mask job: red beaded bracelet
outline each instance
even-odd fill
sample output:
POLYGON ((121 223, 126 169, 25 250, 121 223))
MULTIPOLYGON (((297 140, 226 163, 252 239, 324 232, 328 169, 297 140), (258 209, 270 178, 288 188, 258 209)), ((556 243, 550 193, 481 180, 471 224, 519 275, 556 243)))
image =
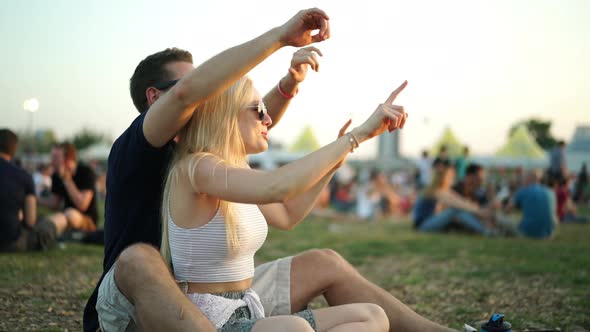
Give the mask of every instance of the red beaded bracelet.
POLYGON ((287 99, 291 99, 292 98, 297 94, 298 90, 298 87, 295 92, 295 93, 291 95, 286 93, 281 87, 280 82, 281 84, 281 82, 280 79, 277 85, 277 89, 280 95, 285 98, 287 99))

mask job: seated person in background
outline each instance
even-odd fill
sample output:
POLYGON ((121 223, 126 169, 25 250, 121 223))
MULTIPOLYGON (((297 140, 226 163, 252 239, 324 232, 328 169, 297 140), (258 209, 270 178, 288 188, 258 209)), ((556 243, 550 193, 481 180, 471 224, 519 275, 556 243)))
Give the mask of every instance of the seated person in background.
POLYGON ((356 211, 357 217, 361 219, 374 221, 380 218, 382 214, 382 210, 381 203, 384 197, 380 190, 377 187, 379 173, 377 170, 373 170, 370 175, 368 182, 359 186, 356 195, 356 211))
POLYGON ((346 182, 339 179, 334 182, 335 190, 332 201, 332 204, 338 212, 346 213, 353 212, 356 206, 356 202, 357 188, 356 179, 353 177, 346 182))
POLYGON ((61 228, 89 232, 95 231, 98 218, 98 209, 96 199, 96 192, 95 187, 96 177, 91 168, 77 161, 77 152, 74 145, 66 142, 54 147, 51 152, 52 156, 52 163, 55 170, 52 179, 52 186, 50 198, 40 198, 39 203, 51 209, 62 211, 47 217, 53 222, 61 228), (63 203, 63 210, 61 208, 63 203))
POLYGON ((491 227, 486 227, 486 224, 490 224, 492 214, 490 210, 480 208, 478 205, 462 197, 451 189, 451 186, 454 182, 454 168, 451 166, 443 166, 441 165, 439 169, 435 170, 431 184, 423 191, 415 205, 414 210, 414 225, 416 229, 426 232, 440 232, 446 230, 451 226, 459 226, 463 229, 480 234, 492 234, 491 227))
MULTIPOLYGON (((373 187, 381 194, 382 198, 379 205, 381 212, 382 217, 386 217, 391 216, 395 214, 400 214, 400 208, 401 198, 393 184, 389 181, 387 175, 382 171, 378 171, 372 182, 373 187)), ((397 179, 396 183, 405 183, 406 180, 403 174, 401 172, 391 177, 397 179)))
POLYGON ((564 220, 566 207, 567 202, 570 198, 569 188, 568 187, 569 179, 565 177, 557 178, 549 179, 553 182, 550 184, 554 192, 556 200, 556 209, 559 222, 564 220))
POLYGON ((575 204, 572 199, 570 192, 570 180, 569 176, 559 180, 554 179, 553 188, 556 197, 557 203, 557 214, 560 222, 578 222, 583 223, 589 221, 587 217, 581 216, 577 214, 577 209, 575 204))
POLYGON ((458 182, 453 186, 453 190, 460 195, 465 198, 481 206, 486 206, 490 201, 487 195, 486 190, 483 186, 485 178, 485 172, 482 166, 476 163, 470 163, 466 169, 464 178, 458 182))
POLYGON ((48 249, 55 243, 57 229, 53 224, 47 221, 36 222, 36 200, 34 184, 31 175, 11 162, 17 149, 18 137, 11 131, 7 129, 0 129, 0 252, 29 251, 33 250, 48 249))
POLYGON ((508 211, 515 207, 520 208, 523 215, 522 220, 516 227, 519 235, 535 238, 547 238, 552 236, 555 232, 558 221, 558 217, 556 211, 556 198, 554 192, 549 188, 540 183, 541 174, 537 171, 531 171, 525 174, 525 185, 517 191, 507 208, 508 211))

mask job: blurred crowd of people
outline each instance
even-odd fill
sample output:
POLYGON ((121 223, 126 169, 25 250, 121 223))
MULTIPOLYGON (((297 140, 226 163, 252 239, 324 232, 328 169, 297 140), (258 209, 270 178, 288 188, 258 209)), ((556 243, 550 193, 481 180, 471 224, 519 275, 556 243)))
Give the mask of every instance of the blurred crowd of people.
POLYGON ((568 174, 565 162, 564 143, 560 141, 550 154, 550 165, 546 171, 517 169, 493 169, 489 175, 484 167, 470 159, 469 150, 466 146, 459 157, 451 159, 445 146, 441 147, 437 156, 432 159, 427 151, 423 152, 414 169, 400 170, 393 172, 359 170, 356 174, 351 168, 338 173, 318 203, 315 213, 320 216, 359 220, 378 221, 388 219, 395 220, 405 216, 411 218, 416 230, 426 232, 442 232, 457 230, 490 236, 502 235, 547 238, 554 235, 558 224, 562 222, 588 222, 588 217, 580 215, 577 210, 577 205, 588 206, 590 195, 587 170, 585 163, 578 174, 568 174))
MULTIPOLYGON (((342 167, 321 196, 314 211, 314 215, 340 219, 378 221, 411 218, 416 230, 426 232, 442 232, 457 230, 490 236, 499 235, 515 235, 546 239, 554 235, 560 222, 589 222, 589 217, 579 214, 577 206, 588 206, 590 199, 590 187, 586 163, 577 174, 569 174, 565 162, 564 143, 560 141, 550 154, 550 165, 546 171, 515 169, 511 170, 497 169, 488 174, 482 165, 470 160, 468 147, 464 148, 462 155, 453 160, 449 157, 446 146, 441 147, 437 156, 432 159, 425 150, 414 168, 390 172, 362 169, 357 172, 348 166, 342 167), (512 213, 517 208, 523 217, 517 221, 512 213)), ((99 201, 105 199, 105 175, 100 164, 79 162, 75 146, 67 142, 55 145, 51 151, 51 162, 36 165, 33 172, 24 169, 14 157, 18 144, 18 136, 6 128, 0 131, 0 251, 21 251, 42 249, 54 245, 58 239, 76 238, 95 243, 101 243, 103 234, 97 229, 99 201), (52 213, 39 213, 38 206, 52 213)))

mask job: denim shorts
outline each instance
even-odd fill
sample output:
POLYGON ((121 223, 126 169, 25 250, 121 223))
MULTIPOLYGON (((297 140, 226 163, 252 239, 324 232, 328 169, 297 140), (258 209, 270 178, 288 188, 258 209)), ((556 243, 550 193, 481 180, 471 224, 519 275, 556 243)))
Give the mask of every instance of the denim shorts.
MULTIPOLYGON (((235 310, 233 314, 218 332, 250 332, 257 321, 256 319, 251 319, 251 314, 248 307, 244 306, 235 310)), ((306 320, 315 331, 317 331, 316 323, 312 311, 309 309, 293 314, 294 316, 298 316, 306 320)), ((246 291, 239 291, 235 292, 213 293, 212 295, 219 296, 230 299, 241 299, 244 295, 246 291)))

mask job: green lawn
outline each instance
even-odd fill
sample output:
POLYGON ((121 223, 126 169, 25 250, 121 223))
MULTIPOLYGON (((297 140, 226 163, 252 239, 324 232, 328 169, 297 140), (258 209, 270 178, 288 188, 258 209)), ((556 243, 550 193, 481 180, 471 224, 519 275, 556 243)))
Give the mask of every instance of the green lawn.
MULTIPOLYGON (((393 294, 418 312, 436 321, 458 328, 463 324, 486 319, 494 312, 503 312, 519 332, 529 327, 559 328, 563 331, 570 331, 580 327, 590 330, 590 225, 562 225, 556 238, 549 241, 539 241, 509 238, 485 238, 458 234, 428 235, 415 233, 408 222, 391 222, 380 224, 338 224, 316 219, 307 221, 291 232, 271 231, 267 242, 256 258, 261 262, 293 254, 311 248, 332 248, 340 253, 360 270, 365 276, 393 294)), ((42 253, 0 255, 1 272, 0 303, 0 330, 80 330, 83 306, 101 272, 102 247, 67 244, 65 249, 42 253)), ((321 300, 316 300, 312 306, 324 305, 321 300)))

